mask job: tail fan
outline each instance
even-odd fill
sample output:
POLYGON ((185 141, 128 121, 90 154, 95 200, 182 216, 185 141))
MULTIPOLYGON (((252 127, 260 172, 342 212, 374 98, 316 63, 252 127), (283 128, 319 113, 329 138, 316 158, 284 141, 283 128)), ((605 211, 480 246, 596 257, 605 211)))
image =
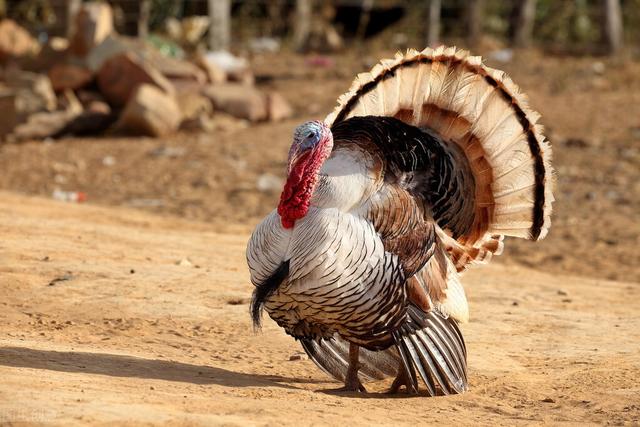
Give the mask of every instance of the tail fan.
MULTIPOLYGON (((349 343, 336 334, 331 339, 324 339, 317 341, 310 339, 300 339, 301 343, 309 358, 314 361, 319 368, 332 377, 339 381, 344 381, 347 372, 348 366, 349 343)), ((368 380, 378 380, 397 375, 399 357, 394 348, 390 348, 382 351, 371 351, 364 348, 360 348, 359 360, 361 366, 359 372, 363 379, 368 380)))
POLYGON ((418 389, 418 380, 416 370, 424 382, 430 396, 445 395, 461 393, 468 389, 466 366, 466 347, 461 333, 455 320, 451 318, 446 318, 436 311, 426 313, 415 307, 411 306, 409 310, 409 319, 399 330, 394 333, 394 339, 406 371, 416 390, 418 389))
POLYGON ((464 154, 474 176, 475 186, 475 204, 471 227, 461 235, 453 234, 461 249, 469 254, 457 253, 457 270, 463 270, 468 263, 489 259, 485 256, 499 251, 498 247, 484 247, 493 236, 507 235, 535 240, 542 239, 548 232, 553 199, 552 188, 553 174, 550 143, 544 136, 538 113, 529 108, 528 99, 504 72, 485 66, 480 58, 454 47, 440 47, 436 49, 427 48, 423 51, 409 50, 406 54, 398 53, 394 59, 383 60, 369 72, 358 75, 348 92, 340 97, 336 108, 324 121, 332 127, 350 118, 360 116, 378 116, 393 117, 413 126, 437 134, 442 140, 455 145, 464 154))

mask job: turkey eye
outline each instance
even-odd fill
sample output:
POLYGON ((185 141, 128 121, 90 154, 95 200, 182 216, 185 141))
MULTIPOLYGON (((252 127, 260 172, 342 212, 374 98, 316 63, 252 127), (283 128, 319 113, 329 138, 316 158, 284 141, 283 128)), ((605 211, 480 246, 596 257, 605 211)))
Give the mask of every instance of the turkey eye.
POLYGON ((309 139, 313 138, 314 136, 314 132, 313 134, 312 132, 308 134, 306 138, 309 139))

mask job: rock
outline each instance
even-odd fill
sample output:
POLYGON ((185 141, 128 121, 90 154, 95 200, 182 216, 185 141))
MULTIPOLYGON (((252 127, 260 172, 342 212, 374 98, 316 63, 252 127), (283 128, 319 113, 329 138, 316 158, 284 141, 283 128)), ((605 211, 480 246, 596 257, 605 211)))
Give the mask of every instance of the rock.
POLYGON ((66 38, 58 37, 50 37, 47 41, 41 48, 37 56, 35 56, 29 64, 26 60, 21 61, 21 67, 33 70, 47 70, 53 67, 54 65, 65 61, 67 57, 69 43, 66 38))
POLYGON ((65 128, 77 115, 77 113, 68 111, 56 111, 52 112, 41 112, 30 115, 25 123, 19 124, 14 130, 11 136, 13 141, 39 140, 61 134, 65 128))
POLYGON ((0 110, 2 113, 0 116, 0 138, 4 138, 6 135, 10 134, 19 122, 18 119, 18 113, 16 103, 16 96, 15 92, 4 90, 0 92, 0 110))
POLYGON ((196 65, 202 69, 207 77, 207 81, 212 84, 219 84, 224 83, 227 79, 227 75, 225 71, 213 62, 208 60, 206 56, 199 54, 192 59, 195 65, 196 65))
POLYGON ((298 353, 299 354, 294 354, 289 357, 289 361, 293 361, 306 360, 308 359, 308 356, 306 354, 298 353))
POLYGON ((13 141, 21 141, 39 139, 43 139, 51 137, 56 137, 66 133, 65 128, 82 113, 82 106, 72 91, 67 91, 64 95, 67 108, 63 110, 49 112, 47 111, 34 113, 28 116, 25 122, 16 126, 10 137, 13 141))
POLYGON ((249 68, 245 69, 227 73, 227 79, 232 82, 237 82, 247 86, 253 86, 255 83, 255 77, 252 72, 249 68))
POLYGON ((166 32, 169 37, 180 45, 194 48, 201 40, 204 35, 210 27, 210 19, 206 16, 190 16, 181 20, 171 17, 166 20, 165 25, 166 32))
POLYGON ((207 74, 197 66, 189 62, 161 55, 150 55, 147 59, 150 65, 157 69, 159 71, 166 77, 170 79, 192 80, 200 84, 205 84, 207 81, 207 74))
POLYGON ((216 110, 220 110, 239 118, 247 119, 254 122, 267 119, 268 115, 266 98, 260 91, 252 87, 239 84, 228 83, 221 85, 206 87, 203 92, 213 103, 216 110))
POLYGON ((187 93, 180 92, 180 96, 176 97, 176 99, 184 120, 191 120, 203 115, 211 115, 213 108, 211 100, 205 96, 197 92, 185 92, 187 93))
POLYGON ((157 157, 176 158, 183 157, 187 152, 186 147, 180 147, 162 146, 152 150, 149 154, 153 157, 157 157))
POLYGON ((47 111, 52 111, 56 108, 57 100, 50 81, 47 76, 15 69, 11 69, 5 73, 5 83, 8 88, 15 91, 17 112, 24 117, 36 112, 47 111))
POLYGON ((276 92, 272 92, 266 95, 268 120, 273 121, 279 121, 291 117, 293 113, 293 111, 289 103, 283 96, 276 92))
POLYGON ((281 44, 279 40, 275 38, 271 37, 257 37, 259 38, 254 38, 249 41, 249 47, 252 52, 257 53, 276 53, 280 50, 281 44))
POLYGON ((48 70, 48 75, 54 91, 58 92, 70 89, 76 90, 86 86, 93 80, 93 73, 89 70, 83 67, 77 65, 65 63, 58 63, 48 70))
POLYGON ((148 84, 156 86, 168 95, 174 95, 174 89, 170 82, 157 70, 148 64, 142 61, 131 52, 118 54, 105 61, 99 71, 97 76, 98 86, 101 92, 110 103, 114 105, 119 106, 126 104, 133 92, 142 84, 148 84))
POLYGON ((85 109, 90 112, 104 114, 109 114, 111 113, 111 109, 109 105, 105 102, 99 101, 100 100, 95 100, 90 102, 86 105, 85 109))
POLYGON ((202 132, 209 133, 213 132, 216 128, 216 123, 212 116, 203 114, 196 117, 192 119, 183 120, 180 126, 181 130, 197 132, 202 132))
POLYGON ((32 37, 29 32, 14 21, 10 19, 3 19, 0 23, 0 62, 4 62, 11 58, 16 58, 31 55, 38 52, 39 46, 35 38, 32 37))
POLYGON ((136 43, 130 39, 115 34, 111 34, 98 45, 94 47, 82 61, 83 65, 93 72, 98 72, 104 63, 105 61, 118 54, 126 52, 133 52, 139 43, 136 43))
POLYGON ((248 85, 252 85, 255 79, 250 69, 248 61, 245 58, 237 57, 226 51, 211 51, 204 54, 204 59, 208 64, 212 64, 223 71, 226 75, 228 80, 242 83, 248 85))
POLYGON ((181 120, 181 113, 177 103, 173 96, 153 85, 149 84, 142 84, 136 90, 127 103, 116 126, 117 129, 124 130, 134 134, 154 136, 164 136, 177 130, 181 120))
POLYGON ((75 29, 70 41, 70 51, 74 54, 80 57, 86 56, 93 48, 101 43, 114 31, 113 24, 113 12, 110 6, 105 2, 96 2, 85 2, 75 16, 75 29))
POLYGON ((192 267, 193 265, 191 261, 187 258, 185 258, 176 263, 176 265, 184 267, 192 267))

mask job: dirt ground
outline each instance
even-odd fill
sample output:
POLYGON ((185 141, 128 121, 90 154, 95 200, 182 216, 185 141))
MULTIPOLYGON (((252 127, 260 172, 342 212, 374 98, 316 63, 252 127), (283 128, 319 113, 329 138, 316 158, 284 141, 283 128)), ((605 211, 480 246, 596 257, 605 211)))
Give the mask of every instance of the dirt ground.
POLYGON ((471 305, 471 322, 462 328, 468 343, 471 390, 462 396, 432 399, 382 395, 388 383, 369 384, 370 395, 356 396, 335 391, 339 387, 303 357, 299 346, 270 321, 259 334, 252 330, 247 309, 251 288, 243 254, 251 228, 277 204, 293 129, 302 121, 323 118, 356 74, 393 51, 358 57, 352 54, 333 57, 335 66, 319 69, 308 66, 305 57, 284 54, 253 57, 259 86, 280 91, 295 107, 296 117, 280 123, 247 124, 218 114, 212 134, 183 133, 166 139, 104 137, 0 144, 0 424, 256 425, 381 424, 523 425, 540 424, 640 424, 640 250, 640 63, 618 59, 556 57, 532 51, 518 53, 510 64, 488 63, 508 71, 539 110, 553 145, 557 183, 552 230, 542 243, 507 240, 505 253, 487 267, 472 270, 463 277, 471 305), (54 189, 86 192, 89 203, 82 205, 50 200, 54 189))
POLYGON ((640 424, 640 318, 637 306, 640 290, 638 284, 547 274, 521 267, 496 264, 469 272, 464 278, 471 305, 471 322, 463 327, 469 350, 470 392, 444 399, 382 395, 389 382, 369 384, 370 394, 363 396, 344 393, 307 359, 292 360, 302 349, 270 321, 259 334, 252 331, 248 311, 249 282, 243 254, 247 234, 218 234, 210 224, 156 216, 130 209, 74 205, 0 192, 0 355, 0 424, 103 425, 310 425, 333 424, 370 425, 449 424, 453 425, 610 424, 640 424))

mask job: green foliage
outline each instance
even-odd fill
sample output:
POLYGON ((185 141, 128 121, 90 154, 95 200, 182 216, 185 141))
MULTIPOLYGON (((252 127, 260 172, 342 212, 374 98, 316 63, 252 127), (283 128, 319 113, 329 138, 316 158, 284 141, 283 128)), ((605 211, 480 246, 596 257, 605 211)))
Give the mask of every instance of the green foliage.
POLYGON ((181 18, 183 14, 185 0, 151 0, 151 8, 149 20, 149 26, 151 30, 162 29, 167 18, 172 17, 181 18))

